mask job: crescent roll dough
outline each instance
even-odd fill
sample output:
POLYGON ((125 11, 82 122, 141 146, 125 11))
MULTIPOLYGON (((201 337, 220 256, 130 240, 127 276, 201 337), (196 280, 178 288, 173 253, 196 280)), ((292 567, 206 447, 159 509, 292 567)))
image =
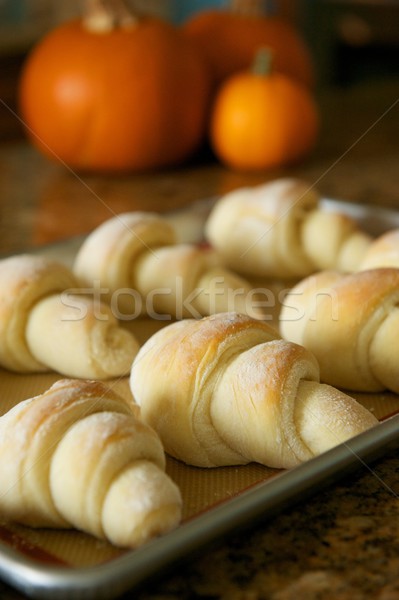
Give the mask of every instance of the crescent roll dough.
POLYGON ((90 234, 77 254, 73 270, 83 285, 92 285, 94 280, 100 283, 106 298, 126 318, 146 314, 154 318, 166 315, 176 318, 199 317, 229 308, 258 316, 264 315, 254 307, 255 300, 252 288, 248 282, 220 265, 220 260, 214 250, 187 243, 177 243, 173 226, 156 213, 134 212, 121 214, 105 222, 90 234))
POLYGON ((247 277, 275 277, 285 279, 303 277, 319 269, 334 268, 345 271, 354 271, 370 242, 370 237, 359 229, 355 221, 344 214, 328 212, 319 207, 319 196, 312 186, 303 181, 293 178, 282 178, 251 188, 240 188, 225 195, 218 201, 208 217, 205 229, 206 237, 222 257, 226 265, 247 277))
POLYGON ((141 417, 157 431, 167 452, 188 464, 207 467, 248 463, 254 461, 276 468, 292 467, 376 424, 374 416, 353 399, 332 387, 319 383, 319 369, 315 357, 301 346, 279 339, 274 330, 265 323, 236 313, 225 313, 198 320, 186 320, 172 324, 152 336, 140 350, 132 366, 130 385, 135 400, 141 407, 141 417))
POLYGON ((120 546, 135 547, 158 535, 175 527, 181 519, 181 497, 178 488, 164 472, 165 458, 161 443, 154 431, 142 422, 124 400, 100 382, 69 380, 61 380, 40 396, 21 402, 0 418, 0 515, 6 519, 35 527, 76 528, 120 546))
POLYGON ((0 364, 10 370, 20 372, 38 372, 52 369, 67 376, 93 378, 108 378, 125 374, 130 371, 131 363, 140 346, 133 335, 120 327, 109 306, 81 294, 77 279, 66 266, 37 255, 23 254, 0 260, 0 364))
POLYGON ((303 345, 314 353, 320 365, 322 381, 338 387, 361 391, 378 391, 386 389, 399 393, 399 372, 397 358, 399 354, 399 269, 381 268, 345 275, 327 271, 308 277, 292 289, 285 298, 280 317, 280 331, 284 338, 303 345))
POLYGON ((392 229, 374 239, 367 249, 363 258, 358 268, 360 270, 366 270, 383 267, 392 267, 399 268, 399 229, 392 229))

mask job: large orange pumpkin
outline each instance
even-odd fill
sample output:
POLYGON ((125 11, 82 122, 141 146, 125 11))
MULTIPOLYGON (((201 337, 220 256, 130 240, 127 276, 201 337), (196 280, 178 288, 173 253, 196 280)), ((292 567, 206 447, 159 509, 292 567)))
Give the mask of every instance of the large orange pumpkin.
POLYGON ((221 86, 216 97, 211 118, 210 133, 211 144, 218 158, 229 167, 236 170, 255 171, 287 166, 304 158, 315 146, 319 129, 318 109, 312 94, 308 88, 281 73, 269 71, 270 63, 270 53, 262 48, 258 54, 252 71, 247 71, 231 76, 221 86))
POLYGON ((116 26, 106 18, 91 21, 89 16, 84 20, 76 20, 60 25, 47 35, 31 52, 23 69, 20 82, 20 113, 31 141, 49 157, 57 159, 78 170, 99 171, 120 171, 148 169, 178 164, 188 158, 202 143, 208 111, 210 88, 209 72, 202 56, 175 26, 152 17, 132 19, 116 26))
POLYGON ((188 37, 194 41, 202 51, 211 67, 215 84, 219 84, 226 78, 237 72, 250 67, 256 50, 262 46, 266 46, 273 50, 275 70, 280 71, 300 81, 308 86, 313 86, 315 77, 313 63, 310 51, 302 36, 293 24, 287 19, 277 16, 265 15, 256 11, 252 13, 242 12, 238 9, 231 8, 226 10, 208 9, 194 14, 183 25, 183 29, 188 37))

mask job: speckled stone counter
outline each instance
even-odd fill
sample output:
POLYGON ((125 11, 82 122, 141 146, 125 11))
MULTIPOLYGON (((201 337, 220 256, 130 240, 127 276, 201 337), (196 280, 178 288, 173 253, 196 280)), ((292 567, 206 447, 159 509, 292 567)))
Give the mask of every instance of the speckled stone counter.
MULTIPOLYGON (((0 253, 11 253, 88 232, 115 212, 138 209, 163 211, 186 206, 195 200, 220 194, 243 185, 251 185, 282 175, 293 175, 305 178, 327 197, 342 198, 361 204, 376 204, 399 208, 399 81, 379 82, 375 86, 329 91, 320 100, 323 127, 320 145, 314 155, 301 165, 285 171, 251 174, 237 174, 223 168, 207 155, 181 168, 160 172, 117 177, 104 177, 74 174, 40 156, 22 139, 12 140, 0 145, 0 253)), ((182 565, 174 565, 170 573, 157 580, 151 579, 142 587, 124 596, 138 600, 352 600, 399 600, 399 459, 396 452, 391 452, 375 463, 361 466, 356 474, 315 493, 312 497, 243 533, 236 533, 182 565)), ((0 582, 0 598, 9 600, 23 597, 0 582)))
POLYGON ((393 452, 378 463, 363 466, 356 475, 317 494, 311 499, 242 534, 231 537, 218 548, 178 569, 178 574, 165 579, 157 585, 150 583, 146 592, 133 596, 138 600, 181 600, 222 598, 226 600, 367 600, 373 598, 380 600, 399 600, 399 457, 393 452))

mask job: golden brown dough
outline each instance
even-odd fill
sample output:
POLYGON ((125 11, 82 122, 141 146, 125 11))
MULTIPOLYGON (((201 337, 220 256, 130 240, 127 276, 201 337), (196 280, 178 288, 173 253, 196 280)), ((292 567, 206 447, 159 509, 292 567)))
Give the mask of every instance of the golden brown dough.
POLYGON ((290 468, 376 424, 376 419, 352 398, 333 388, 319 383, 319 369, 315 357, 302 347, 282 340, 266 323, 235 313, 225 313, 198 320, 186 320, 170 325, 152 336, 141 349, 132 366, 130 385, 135 400, 141 407, 141 417, 157 431, 167 452, 188 464, 207 467, 248 463, 254 461, 276 468, 290 468))
POLYGON ((240 188, 225 195, 217 202, 206 223, 205 232, 207 238, 220 254, 226 265, 247 277, 255 277, 291 279, 306 276, 319 269, 334 268, 344 271, 352 271, 356 269, 371 239, 366 233, 361 231, 354 220, 345 215, 324 210, 319 204, 319 194, 309 183, 294 178, 281 178, 250 188, 240 188))
POLYGON ((173 226, 159 215, 153 213, 133 212, 121 214, 105 222, 90 234, 77 254, 73 270, 83 285, 91 285, 95 282, 99 282, 109 303, 126 319, 145 314, 156 319, 162 319, 165 315, 175 318, 198 317, 222 310, 232 309, 260 316, 264 314, 254 306, 256 302, 251 286, 247 281, 221 266, 220 260, 214 250, 188 243, 177 243, 173 226))
POLYGON ((391 268, 376 269, 345 275, 334 272, 322 272, 305 279, 292 289, 285 298, 280 317, 280 331, 285 339, 301 344, 314 353, 320 365, 322 381, 338 387, 361 391, 378 391, 386 389, 399 392, 399 372, 397 358, 399 354, 399 270, 391 268))
POLYGON ((71 380, 60 380, 40 396, 21 402, 0 418, 0 514, 2 518, 35 527, 76 528, 120 546, 134 547, 175 527, 181 519, 181 496, 177 487, 164 472, 165 458, 161 442, 153 430, 139 420, 137 411, 133 411, 122 398, 100 382, 71 380))
POLYGON ((84 295, 75 276, 66 266, 38 255, 21 254, 0 260, 0 364, 10 370, 20 372, 36 372, 53 370, 67 376, 89 378, 108 378, 123 375, 129 372, 132 360, 140 347, 134 336, 120 327, 119 323, 108 306, 84 295))

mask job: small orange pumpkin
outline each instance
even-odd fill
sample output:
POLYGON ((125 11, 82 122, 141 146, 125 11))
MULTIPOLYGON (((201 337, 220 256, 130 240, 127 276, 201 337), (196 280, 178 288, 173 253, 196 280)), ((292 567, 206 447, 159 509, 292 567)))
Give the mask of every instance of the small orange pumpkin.
POLYGON ((203 141, 208 115, 210 92, 210 76, 203 57, 175 26, 154 17, 137 17, 125 11, 113 11, 113 3, 104 1, 95 3, 96 11, 88 13, 85 18, 61 24, 40 41, 30 54, 22 71, 19 91, 20 111, 28 135, 35 146, 48 156, 62 161, 72 168, 87 171, 125 171, 150 169, 178 164, 190 157, 203 141))
POLYGON ((311 88, 314 84, 315 78, 313 60, 309 49, 303 37, 293 24, 287 19, 277 16, 265 15, 261 9, 254 8, 253 12, 248 10, 248 0, 244 0, 240 2, 230 2, 231 6, 226 10, 208 9, 194 14, 183 25, 183 29, 187 36, 195 42, 202 51, 211 67, 215 84, 219 85, 223 80, 237 72, 250 68, 255 53, 259 47, 264 46, 273 50, 275 70, 280 71, 300 81, 311 88))
POLYGON ((280 73, 268 71, 270 52, 262 50, 258 53, 253 70, 234 75, 222 85, 216 97, 211 118, 210 133, 211 144, 217 157, 228 166, 237 170, 260 170, 286 166, 302 159, 312 150, 316 142, 319 129, 318 109, 312 94, 305 86, 280 73))

